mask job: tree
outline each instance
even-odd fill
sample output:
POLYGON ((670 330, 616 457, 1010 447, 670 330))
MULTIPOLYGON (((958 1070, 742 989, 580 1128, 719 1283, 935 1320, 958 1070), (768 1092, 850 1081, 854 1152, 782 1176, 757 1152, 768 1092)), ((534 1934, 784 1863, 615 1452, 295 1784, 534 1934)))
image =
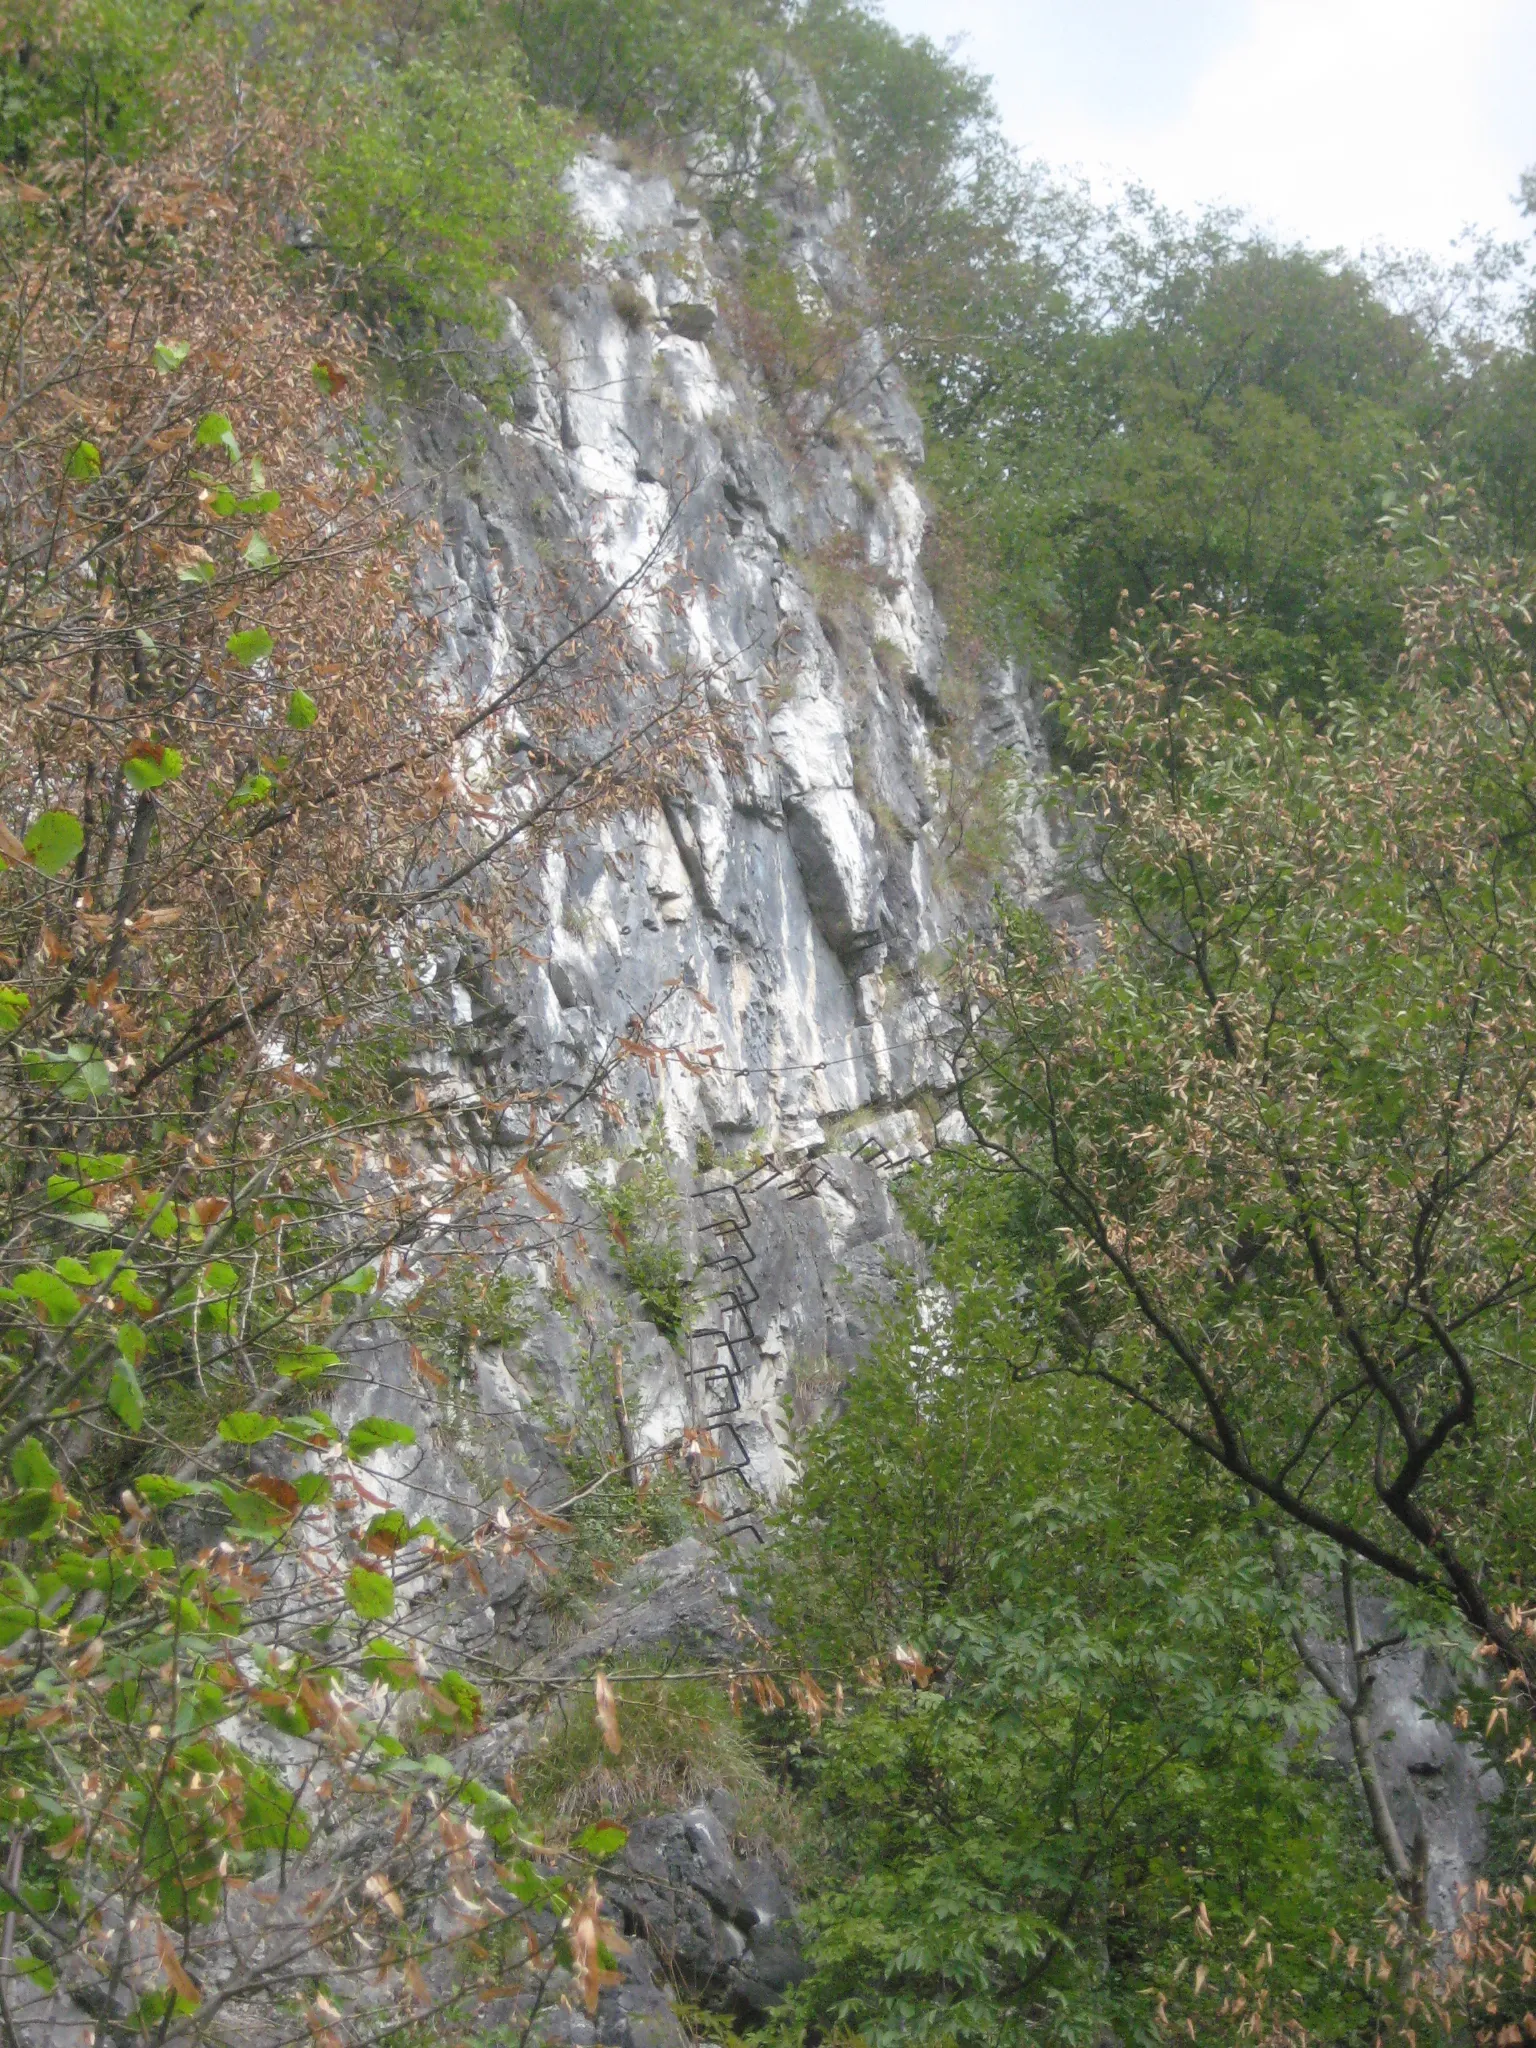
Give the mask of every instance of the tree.
POLYGON ((1171 601, 1136 614, 1113 660, 1061 693, 1064 729, 1089 765, 1062 793, 1082 820, 1094 936, 1080 945, 1036 915, 1012 911, 972 972, 960 1093, 979 1144, 975 1171, 1015 1178, 1038 1196, 1059 1235, 1055 1346, 1038 1367, 1111 1387, 1232 1477, 1254 1501, 1460 1616, 1512 1674, 1536 1670, 1521 1603, 1529 1585, 1533 1523, 1526 1422, 1536 1227, 1536 1019, 1531 982, 1536 896, 1530 850, 1536 767, 1527 593, 1517 574, 1463 563, 1406 612, 1406 664, 1392 699, 1370 718, 1345 700, 1318 723, 1241 685, 1222 665, 1242 637, 1198 607, 1171 601))
MULTIPOLYGON (((467 1224, 532 1175, 582 1087, 520 1099, 515 1137, 480 1090, 440 1115, 401 1068, 417 1034, 441 1035, 417 975, 439 905, 452 904, 492 951, 517 940, 519 892, 560 820, 644 800, 693 757, 706 678, 637 660, 623 606, 651 565, 616 589, 558 563, 506 593, 519 654, 494 674, 459 675, 446 661, 415 560, 440 538, 395 486, 367 416, 364 339, 323 286, 271 250, 270 221, 304 212, 321 136, 236 64, 228 82, 195 36, 123 47, 153 113, 124 133, 78 76, 108 61, 56 19, 27 56, 25 176, 0 191, 0 256, 9 286, 0 338, 0 1133, 0 1546, 0 1813, 5 1829, 0 2014, 8 2039, 42 2021, 55 1993, 117 2043, 214 2038, 236 2018, 304 2005, 318 2036, 337 2015, 323 1983, 368 2027, 454 2025, 484 1936, 498 1938, 497 1976, 531 1999, 565 1966, 594 2005, 602 1963, 592 1850, 551 1856, 530 1840, 509 1798, 438 1755, 476 1730, 483 1701, 467 1677, 415 1653, 396 1592, 428 1569, 474 1574, 473 1546, 380 1504, 368 1461, 413 1442, 410 1426, 380 1415, 337 1426, 324 1393, 400 1251, 467 1224), (406 1908, 452 1883, 466 1909, 445 1947, 406 1908), (383 2003, 345 1988, 386 1958, 383 2003), (552 1913, 567 1929, 540 1961, 534 1916, 552 1913)), ((526 1541, 534 1523, 512 1516, 497 1540, 526 1541)))
POLYGON ((810 1974, 781 2027, 796 2042, 846 2030, 872 2042, 1159 2041, 1191 2019, 1204 2039, 1238 2037, 1256 2009, 1281 2038, 1291 2020, 1345 2041, 1369 2024, 1370 2001, 1333 1977, 1324 1927, 1364 1941, 1378 1900, 1357 1820, 1313 1744, 1325 1717, 1302 1690, 1287 1634, 1298 1609, 1274 1576, 1263 1534, 1143 1415, 1094 1390, 1030 1376, 1037 1339, 1018 1319, 1035 1260, 1009 1192, 942 1169, 918 1193, 944 1289, 916 1294, 848 1384, 842 1412, 811 1433, 761 1577, 778 1630, 832 1691, 831 1673, 845 1685, 839 1711, 800 1731, 792 1765, 813 1795, 810 1974))

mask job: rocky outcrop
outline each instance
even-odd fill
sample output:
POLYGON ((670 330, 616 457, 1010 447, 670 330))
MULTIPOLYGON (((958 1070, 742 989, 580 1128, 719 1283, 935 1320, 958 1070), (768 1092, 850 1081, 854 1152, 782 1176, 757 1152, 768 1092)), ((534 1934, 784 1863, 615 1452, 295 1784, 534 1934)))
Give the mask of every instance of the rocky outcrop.
POLYGON ((637 1822, 607 1878, 606 1892, 631 1930, 644 1936, 650 1950, 695 1997, 732 2006, 745 2017, 761 2017, 806 1973, 791 1898, 777 1869, 766 1857, 740 1852, 732 1838, 737 1812, 728 1796, 718 1792, 698 1807, 637 1822))
MULTIPOLYGON (((1423 1880, 1423 1907, 1433 1928, 1452 1929, 1486 1862, 1489 1811, 1503 1790, 1502 1778, 1473 1731, 1459 1732, 1450 1712, 1464 1687, 1434 1648, 1413 1638, 1388 1600, 1370 1595, 1360 1600, 1360 1623, 1370 1654, 1371 1689, 1368 1728, 1375 1764, 1400 1838, 1423 1880)), ((1316 1651, 1346 1693, 1356 1680, 1343 1643, 1323 1645, 1316 1651)), ((1330 1754, 1355 1783, 1350 1741, 1342 1716, 1329 1741, 1330 1754)))
MULTIPOLYGON (((821 1147, 840 1118, 945 1086, 944 1028, 931 971, 970 913, 947 875, 963 832, 942 731, 946 638, 919 564, 926 515, 911 470, 922 454, 920 423, 876 333, 850 328, 863 314, 844 200, 800 186, 777 193, 785 261, 807 312, 837 338, 820 382, 786 390, 753 357, 762 339, 737 236, 716 238, 667 177, 625 171, 608 150, 579 161, 570 184, 592 253, 581 280, 508 314, 516 384, 503 416, 478 404, 418 432, 414 459, 448 541, 431 577, 448 670, 467 695, 493 690, 533 628, 522 606, 552 548, 571 548, 625 594, 624 618, 638 664, 692 666, 729 722, 735 739, 660 803, 565 844, 544 864, 540 962, 492 965, 460 938, 437 963, 486 1071, 525 1081, 570 1078, 637 1015, 692 1060, 621 1077, 637 1121, 660 1114, 673 1150, 688 1156, 701 1135, 732 1148, 755 1138, 798 1153, 821 1147), (460 452, 466 415, 484 443, 466 477, 460 452)), ((1026 690, 1010 670, 977 681, 977 716, 965 721, 966 775, 1029 776, 1040 754, 1026 690)), ((1016 839, 1021 887, 1039 886, 1049 864, 1049 835, 1027 809, 1016 839)))
MULTIPOLYGON (((864 307, 844 198, 804 185, 776 193, 781 255, 809 320, 836 340, 823 373, 798 379, 773 373, 738 236, 716 236, 670 178, 628 170, 605 145, 575 164, 570 188, 588 240, 580 277, 508 311, 499 398, 469 395, 411 429, 411 462, 444 541, 424 576, 448 683, 471 704, 494 694, 538 642, 537 600, 553 561, 623 593, 611 616, 637 674, 701 678, 724 737, 653 802, 566 836, 543 861, 527 944, 499 955, 462 921, 441 924, 423 979, 443 1027, 407 1077, 440 1102, 580 1086, 604 1048, 637 1026, 670 1056, 619 1066, 533 1200, 512 1189, 483 1223, 432 1248, 396 1293, 462 1258, 515 1284, 528 1312, 517 1336, 475 1345, 450 1386, 423 1379, 387 1326, 361 1342, 336 1413, 387 1413, 414 1431, 414 1446, 370 1461, 371 1494, 461 1533, 486 1529, 511 1492, 543 1512, 572 1492, 555 1423, 604 1418, 593 1365, 620 1353, 629 1441, 639 1456, 691 1440, 694 1474, 748 1544, 757 1506, 787 1480, 786 1426, 818 1412, 868 1343, 880 1303, 920 1261, 891 1200, 891 1171, 929 1145, 947 1106, 946 1026, 936 969, 974 916, 959 880, 968 814, 983 776, 1015 795, 1042 762, 1028 691, 1010 669, 967 678, 960 722, 942 626, 922 572, 921 425, 864 307), (644 1139, 670 1159, 672 1242, 695 1283, 684 1327, 662 1330, 633 1288, 603 1215, 624 1155, 644 1139)), ((704 1530, 643 1558, 613 1584, 556 1613, 546 1580, 565 1538, 490 1545, 475 1587, 448 1574, 416 1578, 396 1630, 427 1656, 505 1678, 505 1706, 465 1756, 494 1781, 534 1744, 593 1665, 676 1656, 723 1664, 741 1656, 732 1546, 704 1530)), ((718 1792, 696 1807, 638 1819, 602 1887, 632 1940, 593 2016, 559 1995, 540 2008, 538 2038, 665 2047, 679 2037, 667 1992, 761 2014, 802 1969, 787 1890, 770 1860, 736 1838, 730 1802, 718 1792)), ((1014 837, 1018 887, 1037 890, 1050 870, 1049 833, 1026 803, 1014 837)))

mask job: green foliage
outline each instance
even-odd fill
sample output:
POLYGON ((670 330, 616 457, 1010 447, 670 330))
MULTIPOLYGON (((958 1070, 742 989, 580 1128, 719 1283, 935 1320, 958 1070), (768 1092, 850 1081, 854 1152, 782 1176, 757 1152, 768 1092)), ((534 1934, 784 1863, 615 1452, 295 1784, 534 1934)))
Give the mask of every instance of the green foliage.
POLYGON ((624 1818, 696 1801, 712 1789, 725 1788, 744 1806, 749 1824, 783 1818, 761 1761, 740 1717, 734 1713, 720 1686, 708 1680, 671 1678, 656 1668, 615 1684, 622 1750, 616 1758, 605 1748, 588 1689, 572 1697, 517 1769, 518 1796, 530 1814, 561 1834, 611 1814, 624 1818))
POLYGON ((988 82, 925 37, 905 37, 860 0, 808 0, 796 13, 790 33, 793 50, 811 68, 818 85, 860 210, 887 317, 920 360, 925 353, 985 326, 1001 285, 1015 291, 1021 279, 1019 240, 1028 201, 1041 199, 1001 136, 988 82))
POLYGON ((537 1311, 532 1285, 513 1276, 490 1269, 475 1257, 460 1254, 446 1257, 404 1306, 401 1325, 429 1356, 452 1373, 467 1371, 473 1349, 515 1345, 529 1330, 537 1311))
POLYGON ((689 170, 701 189, 712 194, 719 214, 728 214, 800 150, 792 90, 786 94, 782 54, 771 32, 783 11, 771 0, 506 0, 504 18, 527 52, 531 79, 540 98, 574 110, 610 133, 684 139, 689 145, 689 170), (755 78, 779 89, 766 100, 755 78))
POLYGON ((930 366, 930 407, 943 486, 984 566, 993 630, 1056 660, 1091 661, 1109 650, 1120 608, 1172 588, 1227 611, 1251 644, 1253 665, 1312 704, 1334 687, 1368 694, 1388 681, 1400 650, 1397 597, 1414 569, 1381 521, 1391 499, 1433 456, 1425 437, 1439 368, 1424 334, 1377 302, 1365 277, 1212 220, 1191 230, 1150 208, 1101 223, 1095 270, 1083 281, 1062 280, 1071 312, 1007 323, 968 360, 930 366))
POLYGON ((580 1490, 602 1471, 609 1471, 614 1476, 573 1505, 569 1512, 574 1531, 571 1556, 564 1569, 566 1590, 588 1595, 599 1592, 640 1557, 699 1531, 699 1517, 692 1511, 682 1475, 666 1466, 653 1467, 637 1489, 623 1482, 611 1461, 611 1452, 596 1458, 574 1454, 568 1463, 580 1490))
POLYGON ((849 1710, 803 1738, 799 1762, 821 1816, 812 1847, 811 1972, 773 2032, 786 2041, 855 2034, 871 2042, 1154 2041, 1185 2009, 1197 1965, 1231 1996, 1285 2014, 1297 1999, 1329 2040, 1350 2038, 1369 2006, 1332 1979, 1326 1927, 1364 1934, 1380 1897, 1354 1818, 1312 1752, 1316 1715, 1299 1696, 1282 1595, 1262 1535, 1212 1495, 1147 1421, 1090 1392, 1031 1376, 1039 1332, 1017 1308, 1043 1244, 1026 1217, 981 1190, 946 1181, 930 1189, 951 1302, 917 1296, 849 1384, 844 1412, 812 1435, 761 1580, 780 1630, 821 1673, 846 1672, 849 1710), (1262 1915, 1272 1970, 1243 1945, 1262 1915))
POLYGON ((691 1274, 677 1235, 680 1221, 677 1191, 666 1159, 658 1146, 650 1146, 626 1160, 616 1185, 600 1194, 601 1207, 626 1279, 660 1332, 675 1344, 684 1335, 690 1311, 691 1274))
POLYGON ((1536 946, 1536 886, 1526 825, 1533 777, 1527 590, 1521 576, 1466 563, 1409 614, 1404 679, 1370 717, 1346 699, 1322 725, 1290 708, 1265 709, 1221 664, 1245 636, 1177 605, 1139 620, 1117 659, 1063 693, 1064 729, 1091 768, 1072 783, 1072 807, 1097 821, 1090 895, 1100 919, 1100 950, 1086 969, 1038 919, 1013 914, 978 980, 979 1018, 963 1093, 991 1166, 1051 1216, 1073 1291, 1056 1363, 1135 1402, 1286 1519, 1333 1540, 1494 1643, 1512 1673, 1529 1669, 1532 1651, 1511 1615, 1526 1595, 1536 1507, 1526 1473, 1529 1241, 1536 1224, 1536 1112, 1531 1099, 1529 961, 1536 946))
POLYGON ((63 156, 78 156, 87 178, 97 157, 123 160, 164 132, 166 112, 161 86, 174 60, 209 41, 213 23, 201 8, 194 14, 175 0, 74 0, 65 7, 48 0, 17 0, 7 11, 5 45, 0 51, 0 161, 22 176, 63 156))
POLYGON ((570 153, 563 125, 532 103, 516 46, 492 44, 449 27, 419 54, 356 69, 341 95, 336 134, 312 166, 313 188, 330 255, 355 302, 371 321, 391 321, 404 335, 418 340, 432 321, 456 321, 485 334, 497 331, 493 287, 554 262, 572 245, 568 211, 557 182, 570 153))

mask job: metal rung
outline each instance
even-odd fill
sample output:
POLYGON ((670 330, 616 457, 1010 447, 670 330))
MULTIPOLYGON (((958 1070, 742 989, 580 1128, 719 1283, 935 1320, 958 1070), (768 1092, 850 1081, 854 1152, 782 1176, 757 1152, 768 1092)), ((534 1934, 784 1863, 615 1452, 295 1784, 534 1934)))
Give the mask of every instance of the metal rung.
MULTIPOLYGON (((718 1463, 702 1478, 713 1479, 729 1477, 743 1477, 743 1483, 750 1487, 744 1476, 751 1464, 750 1454, 742 1441, 734 1423, 727 1417, 714 1418, 712 1428, 721 1436, 729 1435, 733 1440, 735 1448, 735 1459, 718 1463)), ((700 1453, 701 1457, 708 1454, 700 1453)))
MULTIPOLYGON (((690 1342, 696 1340, 715 1339, 716 1354, 722 1345, 730 1355, 732 1367, 739 1374, 747 1374, 751 1368, 739 1357, 737 1347, 743 1341, 720 1326, 708 1326, 692 1332, 690 1342)), ((686 1369, 689 1376, 707 1368, 690 1366, 686 1369)))
POLYGON ((731 1374, 721 1372, 701 1372, 691 1377, 696 1385, 702 1384, 704 1400, 716 1402, 715 1408, 705 1411, 705 1420, 718 1416, 729 1416, 740 1413, 743 1405, 739 1386, 731 1374), (711 1382, 718 1382, 728 1390, 730 1396, 729 1405, 721 1402, 720 1397, 710 1391, 711 1382))
POLYGON ((729 1236, 733 1236, 745 1242, 750 1242, 748 1228, 737 1217, 730 1216, 722 1218, 710 1218, 702 1227, 704 1232, 712 1232, 723 1240, 729 1236))
POLYGON ((693 1198, 697 1200, 708 1200, 717 1196, 730 1198, 735 1202, 741 1221, 741 1227, 745 1229, 750 1225, 750 1215, 746 1208, 739 1186, 734 1181, 719 1187, 693 1190, 693 1198))
POLYGON ((761 1341, 753 1325, 745 1304, 733 1295, 727 1298, 716 1297, 724 1300, 725 1313, 735 1313, 740 1319, 743 1328, 735 1340, 739 1343, 750 1344, 754 1350, 761 1351, 761 1341))
POLYGON ((756 1255, 750 1245, 750 1240, 743 1236, 742 1243, 746 1248, 745 1255, 740 1251, 722 1249, 700 1261, 700 1270, 713 1271, 733 1264, 744 1272, 747 1264, 755 1262, 756 1255))

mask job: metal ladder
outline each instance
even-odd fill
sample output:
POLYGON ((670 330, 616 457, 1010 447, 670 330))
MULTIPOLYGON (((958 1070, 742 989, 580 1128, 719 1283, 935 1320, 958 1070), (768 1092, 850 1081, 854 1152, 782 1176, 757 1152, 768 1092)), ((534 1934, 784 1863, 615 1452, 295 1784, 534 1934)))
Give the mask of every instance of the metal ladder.
POLYGON ((739 1423, 745 1387, 750 1379, 754 1354, 761 1359, 761 1344, 751 1311, 762 1300, 749 1269, 756 1261, 750 1201, 775 1187, 792 1186, 783 1199, 790 1204, 814 1197, 829 1175, 808 1160, 792 1167, 768 1160, 722 1184, 693 1190, 693 1200, 709 1206, 700 1223, 700 1236, 714 1239, 713 1249, 700 1261, 700 1275, 710 1277, 699 1297, 702 1319, 688 1331, 685 1375, 695 1418, 717 1449, 714 1462, 700 1481, 734 1478, 747 1500, 723 1518, 723 1532, 764 1541, 757 1508, 761 1495, 752 1478, 750 1450, 739 1423))

